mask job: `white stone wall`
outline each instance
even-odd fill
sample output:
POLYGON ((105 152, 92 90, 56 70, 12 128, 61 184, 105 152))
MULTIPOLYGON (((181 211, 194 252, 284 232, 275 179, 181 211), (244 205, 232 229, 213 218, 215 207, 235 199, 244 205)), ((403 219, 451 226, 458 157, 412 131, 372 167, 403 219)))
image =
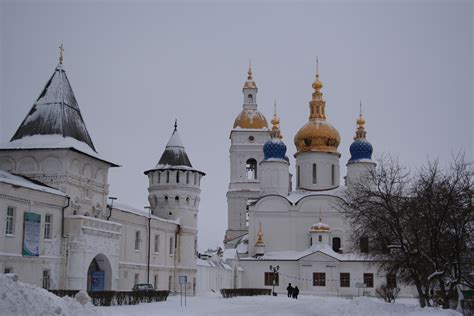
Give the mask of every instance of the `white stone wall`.
POLYGON ((289 165, 286 161, 282 160, 278 161, 269 160, 265 160, 260 163, 261 177, 261 195, 275 194, 284 196, 288 195, 289 189, 289 165))
POLYGON ((210 265, 210 264, 202 259, 203 263, 198 263, 197 268, 197 294, 204 294, 208 292, 213 291, 219 293, 220 289, 227 288, 233 288, 233 271, 231 268, 227 269, 210 265))
POLYGON ((62 209, 67 203, 66 197, 10 185, 11 184, 0 183, 0 221, 2 224, 0 227, 0 265, 1 273, 5 272, 5 268, 10 268, 13 273, 17 273, 21 281, 40 286, 42 286, 42 280, 43 270, 49 270, 51 278, 50 288, 62 288, 64 284, 61 276, 65 274, 63 262, 63 247, 61 235, 62 209), (40 241, 39 244, 40 255, 37 257, 22 257, 24 212, 32 212, 41 215, 40 241), (14 207, 14 232, 10 235, 6 235, 6 216, 8 207, 14 207), (52 215, 51 235, 51 239, 45 239, 44 233, 45 217, 46 214, 52 215))
POLYGON ((347 165, 347 169, 346 184, 349 189, 350 189, 352 185, 356 184, 359 181, 365 177, 369 176, 376 166, 376 163, 372 161, 360 161, 358 162, 349 162, 347 165))
POLYGON ((297 189, 316 190, 327 190, 339 187, 340 181, 339 154, 318 152, 302 152, 297 154, 296 161, 296 168, 297 172, 296 177, 296 183, 297 189), (317 175, 316 179, 316 183, 313 183, 313 164, 316 164, 317 175), (334 184, 332 181, 332 165, 334 165, 334 184), (298 176, 298 166, 300 170, 298 176))

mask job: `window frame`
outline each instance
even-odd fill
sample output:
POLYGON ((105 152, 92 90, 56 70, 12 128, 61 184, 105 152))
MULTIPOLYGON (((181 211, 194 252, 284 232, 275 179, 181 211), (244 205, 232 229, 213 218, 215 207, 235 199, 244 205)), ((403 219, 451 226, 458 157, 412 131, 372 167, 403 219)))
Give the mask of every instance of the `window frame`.
POLYGON ((340 287, 343 288, 350 288, 350 273, 348 272, 341 272, 340 275, 340 287))
POLYGON ((397 278, 395 273, 387 273, 386 278, 386 282, 387 288, 397 288, 397 278))
POLYGON ((44 269, 42 275, 42 288, 46 289, 50 289, 51 281, 50 270, 46 269, 44 269))
POLYGON ((258 163, 256 159, 254 158, 250 158, 248 159, 247 159, 245 167, 246 173, 246 180, 256 180, 258 179, 257 166, 258 163))
POLYGON ((154 253, 159 253, 159 250, 160 246, 159 248, 160 238, 160 234, 155 234, 154 241, 154 253))
POLYGON ((5 233, 5 235, 10 236, 14 236, 15 234, 15 222, 16 212, 16 208, 11 206, 7 206, 5 233), (12 214, 11 215, 9 214, 10 210, 12 214))
POLYGON ((313 272, 313 286, 325 287, 326 285, 326 273, 324 272, 313 272))
POLYGON ((312 184, 317 184, 317 165, 318 164, 314 163, 312 165, 312 184))
POLYGON ((279 286, 279 273, 277 272, 264 272, 264 285, 267 286, 271 286, 276 285, 274 286, 279 286), (275 284, 272 282, 275 281, 275 284))
POLYGON ((364 273, 363 276, 363 281, 367 288, 373 288, 374 286, 374 274, 372 273, 364 273))
POLYGON ((139 251, 140 250, 141 236, 141 232, 140 230, 136 230, 135 233, 134 249, 135 251, 139 251))
POLYGON ((169 255, 172 256, 174 255, 175 241, 174 241, 175 239, 172 235, 169 239, 169 255))
POLYGON ((44 231, 43 230, 44 236, 44 240, 51 240, 52 238, 52 223, 53 215, 49 214, 45 214, 44 231), (49 219, 49 220, 46 219, 50 218, 49 219))

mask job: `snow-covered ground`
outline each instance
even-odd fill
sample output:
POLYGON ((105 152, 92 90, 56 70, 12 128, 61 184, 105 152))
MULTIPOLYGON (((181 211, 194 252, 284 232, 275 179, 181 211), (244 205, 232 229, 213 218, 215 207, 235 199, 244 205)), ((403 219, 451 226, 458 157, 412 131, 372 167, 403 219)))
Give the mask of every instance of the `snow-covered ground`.
POLYGON ((266 296, 244 297, 225 299, 217 294, 187 298, 187 306, 180 307, 180 296, 172 296, 165 302, 142 304, 135 306, 126 306, 104 307, 97 308, 97 314, 103 316, 115 315, 119 316, 132 315, 141 316, 164 315, 170 316, 179 315, 253 315, 277 315, 288 316, 303 315, 307 316, 312 315, 340 315, 381 316, 385 315, 396 316, 460 316, 461 314, 451 310, 445 310, 434 308, 420 309, 416 304, 416 300, 399 300, 403 303, 387 304, 378 299, 363 297, 352 299, 348 299, 332 297, 300 296, 297 301, 281 295, 277 297, 266 296))
POLYGON ((348 299, 333 297, 301 296, 298 300, 290 299, 283 295, 276 297, 269 296, 243 297, 225 299, 216 293, 195 297, 187 297, 187 306, 181 306, 181 296, 170 296, 166 302, 146 303, 130 306, 94 307, 87 301, 87 296, 81 299, 65 298, 60 298, 43 289, 16 280, 16 275, 6 275, 0 274, 0 315, 31 315, 36 316, 59 315, 84 316, 88 315, 99 316, 142 316, 165 315, 169 316, 180 315, 270 315, 292 316, 297 315, 321 315, 328 316, 332 315, 395 316, 461 316, 456 311, 431 308, 422 309, 418 307, 416 300, 400 300, 394 304, 387 304, 378 299, 363 297, 348 299))

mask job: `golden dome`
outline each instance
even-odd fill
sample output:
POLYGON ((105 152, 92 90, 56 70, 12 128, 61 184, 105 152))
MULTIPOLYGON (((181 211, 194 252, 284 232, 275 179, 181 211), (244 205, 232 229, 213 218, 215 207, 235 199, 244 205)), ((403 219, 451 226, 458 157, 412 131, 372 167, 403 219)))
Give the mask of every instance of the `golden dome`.
POLYGON ((330 230, 330 226, 324 223, 320 221, 320 222, 313 224, 310 229, 310 232, 329 232, 330 230))
POLYGON ((340 142, 340 136, 337 130, 330 124, 324 120, 318 119, 314 120, 311 120, 302 127, 295 136, 294 142, 298 152, 321 152, 338 153, 337 148, 340 142))
POLYGON ((243 109, 236 118, 234 122, 234 128, 239 128, 237 127, 248 129, 257 129, 268 128, 268 124, 266 119, 262 113, 255 109, 243 109))
POLYGON ((337 150, 340 143, 340 136, 336 128, 335 128, 326 121, 325 106, 325 102, 322 97, 320 89, 324 86, 319 79, 319 74, 317 74, 315 80, 312 85, 314 90, 310 104, 310 113, 309 120, 297 133, 294 138, 294 142, 297 149, 297 153, 304 152, 321 152, 336 153, 340 155, 337 150))

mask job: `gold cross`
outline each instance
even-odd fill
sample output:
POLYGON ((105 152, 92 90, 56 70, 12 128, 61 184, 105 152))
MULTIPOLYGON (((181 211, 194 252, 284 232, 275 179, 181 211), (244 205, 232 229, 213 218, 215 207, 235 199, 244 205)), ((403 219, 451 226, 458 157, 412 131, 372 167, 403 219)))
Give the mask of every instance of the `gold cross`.
POLYGON ((59 47, 60 52, 59 63, 62 64, 63 64, 64 56, 64 50, 62 42, 61 45, 59 47))

